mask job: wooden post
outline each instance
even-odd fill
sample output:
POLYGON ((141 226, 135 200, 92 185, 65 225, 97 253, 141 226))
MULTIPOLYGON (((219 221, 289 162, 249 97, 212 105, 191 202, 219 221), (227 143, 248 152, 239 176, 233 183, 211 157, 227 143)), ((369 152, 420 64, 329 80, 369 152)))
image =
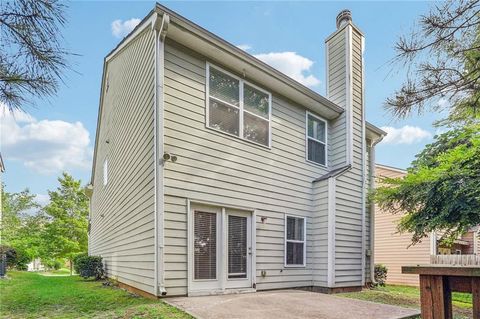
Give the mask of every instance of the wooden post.
POLYGON ((473 311, 473 318, 476 319, 480 319, 480 277, 473 277, 472 280, 472 291, 473 311))
POLYGON ((421 313, 422 319, 452 319, 451 291, 447 280, 444 280, 443 276, 425 275, 420 275, 421 305, 421 313))

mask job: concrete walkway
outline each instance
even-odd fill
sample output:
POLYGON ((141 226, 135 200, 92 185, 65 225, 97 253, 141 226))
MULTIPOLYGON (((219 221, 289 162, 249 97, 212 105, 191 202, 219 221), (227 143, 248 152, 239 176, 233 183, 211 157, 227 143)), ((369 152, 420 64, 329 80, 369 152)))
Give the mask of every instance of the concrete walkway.
POLYGON ((391 319, 410 318, 419 314, 417 310, 339 297, 332 295, 296 290, 277 290, 257 293, 223 295, 199 297, 176 297, 163 299, 167 302, 189 313, 199 319, 253 319, 257 318, 268 319, 289 319, 300 318, 305 319, 309 318, 324 319, 391 319))

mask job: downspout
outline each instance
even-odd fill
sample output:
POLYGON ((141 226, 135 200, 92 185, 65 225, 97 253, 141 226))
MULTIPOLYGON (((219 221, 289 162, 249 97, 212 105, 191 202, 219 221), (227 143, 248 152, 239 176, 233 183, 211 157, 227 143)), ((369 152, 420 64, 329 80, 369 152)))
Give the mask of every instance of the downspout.
MULTIPOLYGON (((361 180, 362 186, 362 219, 361 217, 362 225, 362 286, 364 286, 366 281, 365 277, 366 267, 366 245, 365 241, 366 231, 366 177, 366 159, 365 161, 366 153, 366 148, 365 115, 365 107, 364 103, 365 89, 364 72, 365 74, 364 61, 364 55, 365 43, 363 35, 361 38, 361 45, 362 67, 362 138, 362 176, 361 180)), ((352 144, 353 142, 353 136, 352 138, 352 144)))
POLYGON ((169 17, 165 12, 161 18, 158 12, 152 23, 152 27, 155 31, 154 43, 155 47, 155 70, 154 111, 154 180, 155 200, 154 229, 155 262, 154 285, 154 296, 163 296, 167 294, 165 287, 164 274, 164 208, 163 161, 163 123, 164 97, 163 93, 164 75, 164 42, 168 28, 169 22, 169 17))
MULTIPOLYGON (((375 205, 373 202, 370 206, 370 235, 371 239, 370 246, 371 253, 370 260, 370 274, 372 283, 375 283, 375 254, 374 250, 375 246, 375 205)), ((375 152, 375 147, 383 138, 383 137, 371 143, 370 148, 370 168, 369 172, 370 176, 369 175, 370 181, 370 189, 375 189, 375 163, 376 159, 375 152)))

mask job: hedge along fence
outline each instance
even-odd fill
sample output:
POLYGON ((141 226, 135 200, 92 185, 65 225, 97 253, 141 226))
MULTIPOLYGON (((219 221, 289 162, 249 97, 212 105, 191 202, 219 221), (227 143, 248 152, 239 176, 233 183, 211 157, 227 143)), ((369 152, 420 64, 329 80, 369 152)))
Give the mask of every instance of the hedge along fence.
POLYGON ((73 260, 73 264, 74 270, 82 277, 86 279, 94 276, 95 280, 101 280, 104 276, 104 271, 102 257, 98 256, 89 256, 86 254, 81 254, 76 256, 73 260))

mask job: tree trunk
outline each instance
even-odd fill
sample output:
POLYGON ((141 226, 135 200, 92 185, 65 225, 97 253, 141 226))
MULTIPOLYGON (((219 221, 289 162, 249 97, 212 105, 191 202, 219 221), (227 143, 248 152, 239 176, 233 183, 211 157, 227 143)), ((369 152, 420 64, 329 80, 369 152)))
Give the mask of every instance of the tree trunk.
POLYGON ((71 257, 69 260, 70 264, 70 276, 74 275, 73 274, 73 265, 71 257))

